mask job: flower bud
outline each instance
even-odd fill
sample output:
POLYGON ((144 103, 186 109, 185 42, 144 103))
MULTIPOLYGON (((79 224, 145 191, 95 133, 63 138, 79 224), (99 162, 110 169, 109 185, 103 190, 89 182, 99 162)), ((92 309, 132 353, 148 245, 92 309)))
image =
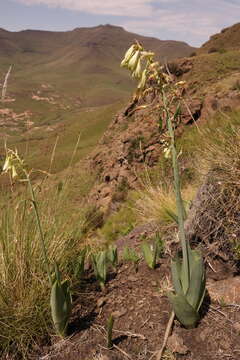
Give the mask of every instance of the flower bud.
POLYGON ((141 68, 141 61, 139 60, 137 64, 137 66, 135 70, 132 75, 133 77, 137 78, 141 78, 142 73, 141 68))
POLYGON ((127 67, 128 65, 128 63, 130 59, 133 55, 135 51, 136 46, 135 44, 133 45, 129 48, 125 54, 124 59, 122 61, 120 66, 123 67, 127 67))
POLYGON ((140 81, 138 85, 138 89, 143 89, 145 87, 146 81, 146 77, 147 71, 146 69, 142 72, 142 76, 140 81))
POLYGON ((140 51, 136 51, 135 53, 130 59, 128 63, 128 67, 130 71, 134 72, 135 68, 136 69, 139 59, 140 55, 140 51))

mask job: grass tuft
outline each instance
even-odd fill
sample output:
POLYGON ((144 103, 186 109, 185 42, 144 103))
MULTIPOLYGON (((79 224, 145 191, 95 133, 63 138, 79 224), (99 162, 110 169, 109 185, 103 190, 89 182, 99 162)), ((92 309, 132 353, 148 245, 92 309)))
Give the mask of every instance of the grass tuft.
MULTIPOLYGON (((2 276, 0 282, 0 349, 3 355, 10 353, 13 359, 19 356, 27 360, 32 350, 36 351, 41 344, 46 342, 54 332, 51 320, 49 300, 49 282, 45 269, 42 251, 40 247, 39 234, 32 205, 28 198, 28 193, 24 192, 15 198, 7 197, 1 198, 0 233, 0 269, 2 276)), ((65 277, 71 276, 71 281, 75 282, 74 275, 78 256, 83 244, 82 230, 84 226, 84 218, 81 211, 73 212, 68 200, 69 194, 69 187, 63 188, 61 192, 55 187, 45 189, 42 185, 41 192, 36 189, 38 205, 50 263, 58 262, 65 277)))

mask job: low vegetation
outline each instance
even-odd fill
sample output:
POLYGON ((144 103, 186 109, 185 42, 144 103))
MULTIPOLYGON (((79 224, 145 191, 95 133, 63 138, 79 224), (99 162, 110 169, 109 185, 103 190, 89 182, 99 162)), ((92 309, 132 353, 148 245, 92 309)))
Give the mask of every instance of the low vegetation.
MULTIPOLYGON (((29 200, 28 192, 22 191, 21 195, 16 197, 10 194, 7 198, 2 195, 1 204, 0 236, 1 256, 0 266, 2 276, 0 286, 0 290, 1 346, 2 354, 9 352, 27 358, 34 344, 40 344, 42 340, 53 332, 51 321, 49 298, 50 298, 49 285, 49 280, 46 272, 44 256, 39 238, 39 231, 34 212, 33 205, 29 200)), ((83 246, 83 239, 81 231, 84 224, 81 213, 72 213, 68 206, 68 191, 66 187, 59 192, 57 188, 47 189, 37 186, 35 189, 40 216, 45 239, 46 248, 50 264, 59 263, 61 272, 67 277, 71 276, 72 283, 77 280, 74 276, 77 263, 77 258, 83 246)), ((51 272, 55 269, 51 268, 51 272)))
MULTIPOLYGON (((164 236, 175 240, 176 232, 181 246, 171 263, 171 270, 173 287, 167 293, 172 310, 161 350, 156 352, 156 359, 161 359, 175 318, 186 328, 192 329, 201 321, 200 308, 204 300, 206 287, 204 259, 198 248, 193 248, 186 239, 184 224, 192 201, 201 182, 206 180, 215 185, 216 192, 210 203, 211 211, 202 215, 203 221, 207 222, 207 215, 211 217, 211 225, 215 226, 211 241, 220 234, 226 244, 217 244, 231 253, 233 258, 240 259, 239 227, 240 128, 239 111, 218 115, 206 123, 191 126, 177 139, 175 132, 181 108, 183 82, 174 83, 170 74, 165 73, 159 63, 154 61, 154 54, 143 49, 137 41, 126 53, 121 65, 127 68, 138 82, 134 100, 144 103, 145 95, 153 92, 158 97, 159 123, 166 121, 168 134, 165 149, 157 167, 147 173, 147 179, 138 190, 129 190, 125 183, 120 184, 115 200, 117 210, 106 215, 94 204, 88 202, 88 195, 95 180, 95 174, 83 173, 80 178, 77 162, 90 151, 109 121, 107 116, 109 105, 99 115, 103 122, 96 121, 89 125, 89 136, 77 142, 73 155, 63 159, 79 127, 77 123, 70 124, 66 120, 68 136, 60 139, 62 153, 57 151, 57 141, 51 155, 48 170, 44 171, 41 157, 38 171, 32 169, 36 153, 24 151, 30 165, 25 164, 16 151, 7 150, 3 171, 10 173, 10 178, 4 175, 4 184, 8 184, 8 191, 1 192, 0 241, 0 269, 2 276, 0 283, 0 350, 3 357, 11 356, 15 359, 28 359, 31 354, 41 353, 41 347, 55 338, 68 336, 68 328, 74 303, 72 299, 78 296, 77 292, 86 272, 93 274, 103 297, 98 300, 106 302, 108 274, 117 275, 120 262, 131 262, 136 273, 141 262, 145 261, 147 270, 152 273, 156 272, 161 258, 169 249, 164 236), (123 247, 120 256, 114 241, 127 234, 138 225, 154 223, 158 231, 151 236, 140 235, 141 249, 128 245, 123 247), (65 169, 56 180, 49 173, 65 169), (157 180, 160 173, 161 183, 157 180), (17 186, 16 178, 21 181, 17 186)), ((108 350, 117 348, 113 339, 115 316, 110 312, 105 332, 108 350)), ((229 70, 239 65, 235 57, 231 57, 232 64, 225 66, 229 53, 221 52, 221 69, 229 70)), ((214 53, 200 56, 203 60, 201 65, 219 55, 214 53)), ((166 351, 165 356, 171 358, 172 354, 166 351)), ((86 113, 85 126, 89 119, 86 113)), ((29 140, 30 150, 33 139, 29 140)), ((20 144, 20 153, 24 152, 20 144)))

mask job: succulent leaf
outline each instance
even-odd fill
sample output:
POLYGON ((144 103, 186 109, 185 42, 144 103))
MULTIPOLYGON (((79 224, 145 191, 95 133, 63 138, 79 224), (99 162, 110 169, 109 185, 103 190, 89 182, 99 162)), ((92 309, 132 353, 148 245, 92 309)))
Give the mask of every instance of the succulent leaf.
POLYGON ((106 251, 100 251, 99 253, 95 254, 92 255, 92 261, 94 269, 94 272, 97 279, 98 280, 101 287, 103 290, 106 281, 107 271, 107 258, 106 251))
POLYGON ((67 281, 62 282, 64 283, 59 283, 59 281, 55 280, 51 290, 51 295, 50 299, 51 311, 53 322, 57 332, 60 336, 64 337, 65 335, 69 319, 71 312, 71 297, 69 289, 69 282, 67 281))
POLYGON ((189 304, 184 295, 178 294, 169 293, 168 296, 171 303, 173 307, 175 313, 179 321, 187 328, 191 328, 195 327, 199 319, 199 315, 197 311, 189 304))
POLYGON ((111 314, 109 318, 108 317, 107 326, 107 348, 110 349, 113 347, 112 333, 114 322, 114 318, 112 314, 111 314))
POLYGON ((143 242, 141 246, 143 253, 144 258, 148 266, 152 269, 154 269, 156 265, 156 251, 152 250, 149 244, 145 242, 143 242))
POLYGON ((75 276, 79 276, 81 277, 84 272, 85 261, 87 250, 87 248, 85 248, 81 250, 79 256, 78 255, 78 260, 77 265, 74 272, 75 276))
POLYGON ((111 245, 108 247, 107 254, 107 259, 112 266, 115 267, 116 267, 118 260, 118 254, 117 247, 115 245, 111 245))
POLYGON ((172 261, 171 266, 172 278, 175 292, 178 294, 183 294, 182 286, 180 278, 181 270, 181 262, 179 256, 176 256, 174 260, 172 261))
POLYGON ((192 262, 190 268, 191 273, 190 276, 190 283, 188 291, 186 296, 188 301, 193 307, 195 309, 197 309, 201 298, 202 298, 202 284, 205 276, 204 275, 204 269, 202 257, 200 255, 197 251, 192 251, 192 262))

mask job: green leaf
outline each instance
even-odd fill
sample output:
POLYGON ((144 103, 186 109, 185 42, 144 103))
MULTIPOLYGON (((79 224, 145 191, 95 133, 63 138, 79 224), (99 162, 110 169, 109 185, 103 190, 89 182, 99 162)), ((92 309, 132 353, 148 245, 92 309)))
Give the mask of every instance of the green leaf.
POLYGON ((154 245, 154 250, 156 253, 156 259, 162 256, 163 254, 164 249, 164 245, 159 233, 157 232, 155 236, 154 245))
POLYGON ((118 254, 117 247, 114 245, 112 245, 108 247, 107 252, 107 259, 112 266, 115 267, 116 267, 116 266, 118 262, 118 254))
POLYGON ((199 315, 197 311, 189 304, 184 295, 169 293, 168 296, 170 301, 172 305, 177 318, 181 323, 183 325, 187 328, 191 328, 195 327, 199 319, 199 315))
POLYGON ((64 281, 61 285, 58 280, 55 280, 51 290, 50 304, 51 308, 51 312, 54 325, 58 334, 64 338, 67 326, 71 311, 71 297, 69 289, 69 285, 68 281, 64 281))
POLYGON ((186 242, 186 246, 187 256, 184 260, 184 257, 182 261, 181 276, 181 281, 184 292, 186 294, 188 290, 190 285, 191 270, 191 264, 193 264, 194 260, 192 250, 189 244, 189 241, 185 240, 186 242), (184 261, 189 263, 188 264, 189 273, 186 273, 186 266, 184 266, 184 261))
POLYGON ((152 269, 154 269, 156 265, 156 251, 153 251, 148 243, 144 242, 143 242, 141 246, 143 253, 144 258, 148 266, 152 269))
POLYGON ((87 250, 87 248, 85 248, 81 250, 77 260, 77 264, 74 272, 74 275, 79 277, 79 276, 81 277, 84 272, 85 261, 87 250))
POLYGON ((114 323, 114 319, 112 313, 108 319, 107 324, 107 348, 110 349, 113 347, 112 334, 113 327, 114 323))
POLYGON ((127 247, 125 247, 123 251, 123 259, 126 261, 130 261, 134 263, 137 263, 139 261, 139 257, 137 253, 136 253, 134 249, 127 247))
POLYGON ((92 254, 92 261, 94 269, 94 272, 96 277, 99 282, 102 289, 104 288, 104 285, 106 281, 107 271, 107 258, 106 251, 100 251, 100 252, 96 254, 92 254))
POLYGON ((189 303, 192 305, 194 309, 197 309, 202 298, 203 294, 203 283, 205 289, 205 282, 204 277, 205 279, 203 261, 201 255, 196 251, 192 251, 192 258, 190 264, 190 282, 189 289, 188 289, 186 297, 189 303))
POLYGON ((173 211, 169 209, 165 209, 165 211, 170 218, 174 220, 177 224, 179 223, 177 214, 173 211))
POLYGON ((180 278, 181 274, 181 258, 180 260, 179 256, 176 256, 174 260, 172 261, 171 266, 172 278, 175 292, 179 294, 183 294, 182 286, 180 278))
POLYGON ((174 120, 178 118, 181 114, 181 107, 179 103, 174 114, 174 120))

